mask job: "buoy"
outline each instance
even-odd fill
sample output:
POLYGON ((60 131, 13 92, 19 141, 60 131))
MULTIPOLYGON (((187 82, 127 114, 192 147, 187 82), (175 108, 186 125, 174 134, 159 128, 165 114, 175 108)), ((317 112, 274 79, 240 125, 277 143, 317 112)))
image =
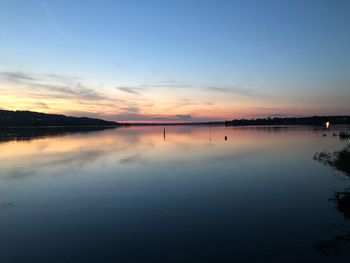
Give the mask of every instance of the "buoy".
POLYGON ((224 137, 225 141, 227 140, 227 136, 224 137))

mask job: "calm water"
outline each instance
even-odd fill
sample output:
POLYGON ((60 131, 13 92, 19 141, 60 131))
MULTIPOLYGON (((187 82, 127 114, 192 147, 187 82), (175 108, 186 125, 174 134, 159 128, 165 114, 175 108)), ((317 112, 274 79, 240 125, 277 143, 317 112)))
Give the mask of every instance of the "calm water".
POLYGON ((329 131, 307 127, 279 128, 238 128, 187 126, 166 127, 165 138, 162 127, 134 127, 95 131, 81 131, 72 133, 68 131, 11 131, 1 135, 0 150, 0 262, 227 262, 336 262, 349 262, 349 248, 330 253, 320 252, 320 244, 350 231, 350 224, 330 200, 335 192, 350 188, 350 182, 345 175, 313 160, 314 153, 324 150, 333 151, 341 149, 348 143, 332 136, 340 127, 329 131))

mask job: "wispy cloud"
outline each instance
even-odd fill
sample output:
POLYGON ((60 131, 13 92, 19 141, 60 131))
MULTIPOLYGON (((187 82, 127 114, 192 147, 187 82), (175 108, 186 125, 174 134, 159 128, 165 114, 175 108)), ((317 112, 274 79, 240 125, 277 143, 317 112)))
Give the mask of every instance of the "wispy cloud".
POLYGON ((180 84, 170 83, 166 83, 162 84, 142 84, 134 86, 120 86, 116 88, 127 93, 139 95, 142 91, 145 91, 149 89, 160 88, 174 89, 181 88, 190 88, 193 86, 189 85, 180 84))
POLYGON ((40 108, 47 109, 49 109, 49 107, 46 103, 40 102, 36 102, 35 105, 40 108))
POLYGON ((195 101, 188 99, 182 99, 177 102, 167 104, 171 106, 166 109, 169 110, 174 110, 185 107, 190 106, 202 107, 203 106, 211 106, 215 104, 213 102, 205 101, 206 102, 199 101, 195 101))
POLYGON ((87 100, 102 100, 106 97, 101 94, 90 88, 88 88, 79 83, 74 87, 63 86, 55 85, 51 85, 46 83, 44 84, 38 84, 40 83, 36 84, 36 85, 45 89, 62 94, 87 100))
MULTIPOLYGON (((72 84, 72 77, 67 77, 60 75, 52 74, 40 75, 28 74, 21 72, 0 72, 0 79, 6 80, 6 81, 27 86, 34 88, 43 89, 52 93, 51 95, 55 96, 57 95, 62 98, 74 98, 86 100, 100 100, 107 99, 103 95, 97 92, 93 89, 86 87, 83 84, 74 82, 74 80, 72 84)), ((50 94, 45 94, 45 98, 50 97, 50 94)))
POLYGON ((161 80, 157 82, 159 83, 163 83, 167 84, 172 83, 170 84, 177 83, 177 81, 173 79, 164 79, 166 80, 161 80))
POLYGON ((182 119, 192 119, 192 116, 188 114, 184 114, 186 115, 175 115, 175 117, 182 119))
POLYGON ((73 76, 62 75, 53 73, 48 73, 50 74, 45 74, 41 76, 48 78, 49 79, 61 81, 68 81, 66 80, 73 81, 81 81, 82 79, 81 77, 73 76))
POLYGON ((192 87, 192 85, 180 84, 175 84, 169 83, 171 84, 167 83, 169 84, 144 84, 140 85, 140 87, 147 88, 188 88, 192 87))
POLYGON ((140 91, 144 90, 140 87, 130 87, 122 86, 120 87, 116 87, 120 90, 127 93, 134 94, 140 94, 140 91))
POLYGON ((183 88, 187 88, 196 87, 190 84, 186 84, 180 83, 174 80, 165 80, 163 81, 157 81, 153 83, 141 83, 137 85, 131 86, 120 86, 116 88, 120 90, 128 93, 137 94, 141 93, 141 92, 149 89, 158 88, 165 88, 172 89, 183 88))
POLYGON ((253 89, 244 88, 234 87, 226 87, 212 86, 210 87, 205 87, 204 89, 208 91, 224 93, 228 93, 242 96, 255 97, 256 95, 253 89))
POLYGON ((159 81, 155 84, 151 83, 145 83, 133 86, 122 86, 117 88, 120 90, 128 93, 135 94, 140 94, 141 91, 156 89, 164 88, 165 89, 192 89, 198 92, 202 91, 209 92, 224 93, 231 94, 239 96, 254 97, 258 96, 254 89, 241 87, 237 85, 238 86, 208 86, 197 84, 180 83, 180 82, 173 80, 168 80, 164 81, 159 81))
POLYGON ((202 121, 207 119, 197 118, 194 117, 190 114, 181 114, 171 115, 163 114, 165 115, 158 114, 160 115, 154 114, 147 114, 128 112, 125 111, 120 113, 111 115, 110 114, 109 119, 124 121, 144 122, 145 121, 150 122, 148 121, 161 122, 178 122, 179 120, 186 121, 202 121))
POLYGON ((80 77, 72 76, 66 76, 52 73, 48 74, 39 74, 17 71, 2 71, 0 75, 0 87, 4 99, 2 104, 4 108, 43 109, 48 109, 47 112, 69 114, 76 116, 88 116, 120 121, 189 121, 203 121, 204 116, 206 111, 209 115, 215 114, 213 105, 217 104, 217 97, 228 96, 240 96, 253 97, 257 96, 256 92, 243 86, 213 86, 197 84, 188 84, 173 80, 162 81, 147 83, 140 83, 139 85, 106 87, 101 90, 96 86, 87 86, 80 77), (163 99, 169 89, 170 98, 163 99), (17 105, 10 98, 14 98, 18 96, 17 105), (161 93, 162 100, 153 95, 161 93), (214 96, 216 92, 224 95, 214 96), (194 92, 199 95, 193 97, 194 92))
POLYGON ((130 107, 125 107, 120 109, 125 113, 139 113, 140 111, 139 107, 135 106, 128 106, 130 107))
POLYGON ((12 82, 32 81, 36 80, 35 79, 35 78, 22 72, 0 72, 0 78, 12 82))

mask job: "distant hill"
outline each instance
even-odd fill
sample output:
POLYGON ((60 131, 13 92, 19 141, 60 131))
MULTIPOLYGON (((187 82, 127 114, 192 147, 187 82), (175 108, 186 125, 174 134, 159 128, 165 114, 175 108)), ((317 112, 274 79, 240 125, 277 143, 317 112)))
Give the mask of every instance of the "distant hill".
POLYGON ((225 121, 225 126, 245 126, 254 125, 252 126, 261 125, 308 125, 323 126, 326 122, 330 122, 331 125, 338 124, 350 124, 350 116, 314 116, 312 117, 302 117, 280 118, 273 118, 251 119, 238 119, 229 121, 225 121))
POLYGON ((117 126, 121 124, 115 122, 92 118, 82 117, 73 117, 55 114, 48 114, 36 112, 26 111, 14 111, 0 110, 0 127, 22 127, 45 126, 107 126, 117 126))

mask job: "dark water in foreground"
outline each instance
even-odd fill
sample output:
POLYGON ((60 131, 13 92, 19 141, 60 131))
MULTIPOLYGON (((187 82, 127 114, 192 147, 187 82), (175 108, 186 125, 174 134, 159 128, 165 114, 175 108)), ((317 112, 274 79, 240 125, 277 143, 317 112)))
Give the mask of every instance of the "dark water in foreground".
POLYGON ((186 126, 166 127, 165 139, 163 135, 163 127, 131 127, 100 131, 53 133, 40 132, 37 138, 34 133, 24 136, 13 132, 1 137, 0 148, 0 262, 249 262, 350 262, 350 245, 331 250, 326 249, 336 237, 350 232, 350 223, 329 199, 337 192, 350 188, 350 182, 344 174, 313 160, 314 154, 323 150, 334 151, 343 148, 348 142, 332 136, 332 132, 338 132, 345 127, 326 130, 309 127, 277 128, 238 128, 186 126))

